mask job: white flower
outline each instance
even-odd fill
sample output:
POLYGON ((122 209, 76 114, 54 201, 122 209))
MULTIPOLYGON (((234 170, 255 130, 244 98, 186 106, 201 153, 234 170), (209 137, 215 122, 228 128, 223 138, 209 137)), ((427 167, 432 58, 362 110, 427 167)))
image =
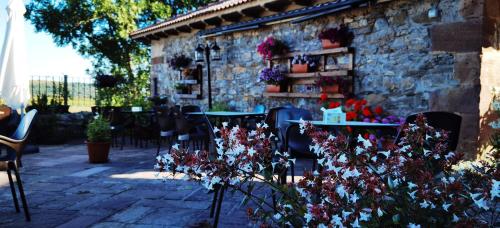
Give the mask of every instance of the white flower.
POLYGON ((454 213, 453 215, 453 219, 452 222, 456 222, 455 223, 459 221, 458 215, 457 217, 454 213))
POLYGON ((429 201, 428 203, 425 199, 421 204, 420 202, 420 207, 422 208, 426 208, 430 206, 429 201))
POLYGON ((377 153, 382 154, 387 158, 389 158, 390 154, 390 151, 381 151, 377 153))
POLYGON ((173 145, 172 148, 175 150, 179 150, 179 143, 178 145, 177 143, 173 145))
POLYGON ((443 205, 442 206, 445 211, 448 212, 448 210, 451 205, 452 204, 443 203, 443 205))
POLYGON ((377 210, 377 214, 379 217, 383 216, 383 212, 380 208, 380 206, 377 210))
POLYGON ((491 199, 494 200, 496 198, 500 198, 500 181, 494 180, 492 180, 492 187, 490 192, 491 196, 491 199))
POLYGON ((450 152, 446 155, 445 156, 445 157, 447 160, 454 157, 456 155, 452 152, 450 152))
POLYGON ((361 135, 358 135, 358 142, 362 142, 365 149, 366 148, 371 147, 372 145, 371 141, 363 138, 361 135))
POLYGON ((348 195, 349 195, 345 189, 345 187, 341 184, 340 183, 338 187, 337 185, 336 191, 339 195, 341 198, 348 197, 348 195))
POLYGON ((425 149, 424 150, 424 156, 427 156, 425 157, 430 156, 428 155, 432 153, 432 151, 425 149))
POLYGON ((225 129, 226 128, 228 127, 228 122, 223 122, 222 125, 225 129))
POLYGON ((361 221, 369 221, 369 220, 371 216, 369 213, 361 212, 359 214, 360 218, 358 219, 361 221))
POLYGON ((345 221, 349 215, 353 213, 348 211, 343 210, 342 213, 342 217, 345 221))
POLYGON ((282 215, 280 213, 276 213, 273 217, 274 219, 279 220, 281 219, 282 215))
POLYGON ((415 200, 415 195, 417 192, 417 190, 414 191, 409 193, 408 193, 410 197, 414 200, 415 200))
POLYGON ((306 223, 308 223, 312 220, 313 216, 311 213, 306 213, 304 216, 305 220, 306 218, 306 223))
POLYGON ((436 160, 440 159, 440 155, 439 154, 435 154, 434 153, 433 158, 436 160))
POLYGON ((253 156, 256 152, 257 151, 253 148, 249 148, 248 150, 248 154, 251 156, 253 156))
POLYGON ((420 228, 421 226, 417 224, 410 223, 408 226, 408 228, 420 228))
POLYGON ((342 227, 343 226, 341 217, 340 217, 337 215, 333 215, 331 221, 329 222, 340 227, 342 227))
POLYGON ((358 228, 362 227, 359 225, 359 221, 357 217, 356 220, 352 223, 351 224, 352 227, 354 228, 358 228))
MULTIPOLYGON (((360 199, 356 193, 353 193, 352 195, 351 193, 350 200, 352 203, 356 203, 358 199, 360 199)), ((361 221, 363 221, 362 219, 361 221)))
POLYGON ((341 163, 346 163, 347 161, 347 156, 346 158, 345 154, 341 154, 343 155, 340 155, 340 157, 338 157, 337 161, 341 163))
POLYGON ((408 187, 410 190, 417 187, 417 185, 411 182, 408 182, 408 187))

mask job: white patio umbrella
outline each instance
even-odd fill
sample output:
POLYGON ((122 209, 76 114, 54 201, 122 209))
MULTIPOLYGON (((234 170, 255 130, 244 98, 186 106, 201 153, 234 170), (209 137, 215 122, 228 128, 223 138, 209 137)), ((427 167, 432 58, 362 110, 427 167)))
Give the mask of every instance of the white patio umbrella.
POLYGON ((26 104, 30 98, 29 83, 29 77, 27 67, 27 58, 24 25, 24 14, 26 11, 23 0, 10 0, 7 7, 8 19, 5 35, 5 39, 0 57, 0 95, 1 97, 7 105, 14 109, 19 109, 20 107, 22 114, 26 104))

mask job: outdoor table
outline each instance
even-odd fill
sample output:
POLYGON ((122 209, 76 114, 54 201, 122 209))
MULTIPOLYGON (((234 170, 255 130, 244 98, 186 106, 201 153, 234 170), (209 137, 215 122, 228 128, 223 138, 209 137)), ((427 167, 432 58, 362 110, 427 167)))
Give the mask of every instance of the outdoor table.
MULTIPOLYGON (((224 121, 231 122, 231 120, 237 119, 252 118, 256 118, 263 117, 267 114, 263 113, 255 112, 247 112, 227 111, 216 111, 214 112, 189 112, 185 114, 190 115, 205 115, 208 117, 212 117, 218 119, 223 119, 224 121)), ((242 124, 246 125, 246 122, 242 124)))
POLYGON ((217 111, 213 112, 189 112, 185 114, 192 115, 201 115, 205 114, 206 116, 213 117, 233 118, 250 117, 256 117, 263 116, 267 115, 265 113, 249 112, 226 111, 225 111, 217 111))

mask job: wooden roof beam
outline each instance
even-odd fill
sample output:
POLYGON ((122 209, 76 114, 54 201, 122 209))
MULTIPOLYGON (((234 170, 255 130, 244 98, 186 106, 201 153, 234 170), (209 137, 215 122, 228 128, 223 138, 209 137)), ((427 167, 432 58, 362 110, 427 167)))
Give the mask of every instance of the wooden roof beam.
POLYGON ((166 30, 165 32, 170 35, 178 35, 179 33, 177 30, 173 29, 168 29, 170 30, 166 30))
POLYGON ((204 20, 205 23, 212 26, 219 26, 221 25, 223 20, 219 17, 211 17, 213 18, 208 18, 204 20))
POLYGON ((170 35, 168 33, 164 31, 159 31, 161 32, 156 33, 156 35, 162 38, 166 38, 170 35))
POLYGON ((241 21, 241 20, 243 16, 243 15, 238 12, 232 12, 230 13, 221 15, 221 19, 222 18, 227 21, 232 22, 237 22, 241 21))
POLYGON ((278 1, 269 2, 264 4, 263 6, 270 11, 275 12, 282 12, 292 3, 288 0, 276 0, 278 1))
POLYGON ((190 27, 186 25, 178 27, 175 29, 180 32, 189 33, 193 32, 192 31, 191 27, 190 27))
POLYGON ((199 22, 196 22, 189 24, 189 28, 190 27, 194 29, 197 29, 202 30, 206 28, 207 24, 201 21, 197 21, 199 22))
POLYGON ((312 5, 315 1, 316 0, 293 0, 294 3, 301 6, 308 6, 312 5))
POLYGON ((261 16, 262 14, 266 9, 264 7, 260 6, 256 6, 254 7, 243 9, 242 8, 241 13, 248 17, 257 18, 261 16))

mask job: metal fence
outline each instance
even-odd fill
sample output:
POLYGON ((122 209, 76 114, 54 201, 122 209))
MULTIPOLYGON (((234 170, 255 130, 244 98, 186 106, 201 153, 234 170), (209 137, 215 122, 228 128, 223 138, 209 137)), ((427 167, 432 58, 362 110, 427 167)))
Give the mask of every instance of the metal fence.
POLYGON ((77 77, 70 77, 66 75, 62 76, 32 76, 30 82, 30 87, 32 98, 32 102, 35 101, 44 95, 47 96, 48 105, 52 102, 67 102, 67 105, 78 107, 90 107, 95 105, 96 90, 94 84, 94 80, 89 78, 77 77), (68 96, 65 100, 64 98, 65 91, 67 91, 68 96))

